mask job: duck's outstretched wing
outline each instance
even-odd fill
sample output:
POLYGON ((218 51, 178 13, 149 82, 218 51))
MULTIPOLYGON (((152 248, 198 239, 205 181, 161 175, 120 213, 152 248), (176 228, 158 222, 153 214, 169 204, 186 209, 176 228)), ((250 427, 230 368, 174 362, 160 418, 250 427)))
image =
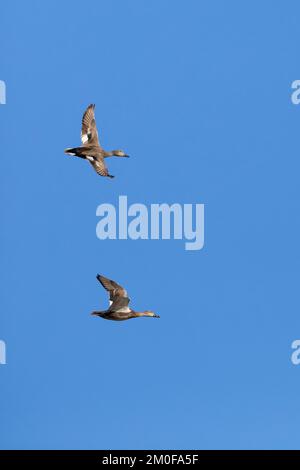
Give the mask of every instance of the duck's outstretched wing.
POLYGON ((109 311, 114 312, 118 311, 122 311, 126 312, 129 311, 128 305, 130 301, 128 297, 127 291, 120 285, 114 281, 107 278, 103 276, 98 274, 97 277, 98 280, 101 284, 109 293, 110 300, 110 304, 109 311))
POLYGON ((112 303, 109 308, 109 311, 112 312, 121 312, 126 313, 130 312, 130 307, 129 309, 128 305, 130 301, 131 300, 127 297, 123 297, 117 296, 113 298, 112 303))
POLYGON ((98 274, 97 277, 98 280, 105 289, 109 292, 110 303, 110 307, 111 309, 114 305, 122 307, 123 306, 128 306, 130 300, 128 297, 127 291, 120 285, 116 283, 116 282, 98 274))
POLYGON ((96 145, 100 146, 94 112, 95 106, 94 104, 90 104, 87 108, 83 115, 82 122, 81 136, 81 140, 83 145, 96 145))
POLYGON ((88 159, 96 172, 100 175, 103 176, 111 178, 114 178, 114 176, 109 174, 108 170, 104 162, 103 158, 99 158, 92 157, 88 158, 88 159))

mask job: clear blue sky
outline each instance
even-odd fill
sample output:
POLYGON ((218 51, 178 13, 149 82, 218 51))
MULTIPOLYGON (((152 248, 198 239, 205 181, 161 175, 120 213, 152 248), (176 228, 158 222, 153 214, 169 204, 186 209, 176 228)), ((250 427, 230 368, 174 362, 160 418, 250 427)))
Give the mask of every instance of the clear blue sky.
POLYGON ((300 2, 262 1, 93 1, 12 1, 1 4, 1 77, 7 84, 7 104, 0 107, 1 149, 1 259, 0 336, 7 344, 7 365, 0 367, 0 448, 37 448, 159 448, 300 448, 299 419, 300 367, 291 365, 291 341, 300 338, 300 309, 299 286, 300 262, 300 155, 299 144, 300 108, 291 103, 291 82, 299 78, 300 2), (116 203, 120 194, 127 195, 130 203, 205 203, 205 249, 187 253, 181 241, 101 241, 96 238, 96 207, 103 202, 116 203), (99 178, 85 162, 63 155, 64 147, 79 145, 80 123, 83 110, 90 103, 96 103, 97 122, 105 148, 124 148, 133 158, 108 161, 114 180, 99 178), (122 323, 107 322, 89 315, 92 310, 106 306, 107 296, 95 279, 97 271, 126 285, 136 309, 153 309, 162 316, 160 320, 140 319, 122 323))

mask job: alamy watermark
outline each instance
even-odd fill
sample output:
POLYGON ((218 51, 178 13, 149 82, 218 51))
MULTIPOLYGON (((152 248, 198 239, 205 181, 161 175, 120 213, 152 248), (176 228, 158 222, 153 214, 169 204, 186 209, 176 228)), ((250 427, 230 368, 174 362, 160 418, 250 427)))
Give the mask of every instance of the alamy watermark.
POLYGON ((4 81, 2 80, 0 80, 0 104, 6 104, 6 85, 4 81))
POLYGON ((175 240, 185 240, 185 249, 189 251, 200 250, 204 247, 204 204, 184 204, 174 203, 170 205, 165 203, 147 205, 139 203, 128 205, 127 196, 123 195, 119 197, 117 209, 113 204, 105 203, 101 204, 97 207, 96 214, 100 219, 96 227, 96 235, 101 240, 109 239, 154 240, 169 240, 172 238, 175 240))
POLYGON ((0 340, 0 365, 5 365, 6 363, 6 343, 2 340, 0 340))
MULTIPOLYGON (((300 340, 294 340, 291 345, 291 347, 293 350, 292 355, 291 353, 290 359, 293 365, 299 365, 300 363, 300 340)), ((294 90, 291 95, 291 100, 294 105, 299 105, 300 103, 300 80, 294 80, 291 85, 292 90, 294 90)))
MULTIPOLYGON (((4 341, 2 340, 0 340, 0 365, 2 365, 6 364, 6 345, 4 341)), ((4 81, 2 80, 0 80, 0 104, 6 104, 6 85, 4 81)))
POLYGON ((291 95, 291 100, 294 105, 299 105, 300 103, 300 80, 294 80, 291 85, 291 88, 294 90, 291 95))
MULTIPOLYGON (((6 345, 4 341, 2 340, 0 340, 0 365, 2 365, 6 364, 6 345)), ((6 104, 6 85, 4 81, 2 80, 0 80, 0 104, 6 104)))
POLYGON ((292 354, 291 355, 291 362, 295 365, 299 365, 300 363, 300 340, 294 340, 291 345, 291 348, 294 350, 292 354))

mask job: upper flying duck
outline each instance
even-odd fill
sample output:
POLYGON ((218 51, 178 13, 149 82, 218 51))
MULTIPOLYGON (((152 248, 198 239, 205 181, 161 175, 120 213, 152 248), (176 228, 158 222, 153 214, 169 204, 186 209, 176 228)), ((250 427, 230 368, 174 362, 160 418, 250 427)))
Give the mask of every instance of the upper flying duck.
POLYGON ((113 156, 122 157, 128 157, 128 155, 122 150, 105 151, 101 146, 99 142, 94 110, 96 105, 92 104, 87 107, 87 108, 83 115, 82 122, 81 137, 82 145, 79 147, 71 148, 67 148, 64 153, 88 160, 99 175, 114 178, 109 173, 104 161, 104 158, 113 156))
POLYGON ((118 321, 127 320, 132 318, 143 317, 152 317, 159 318, 159 315, 157 315, 153 312, 148 310, 142 312, 138 312, 133 310, 128 307, 130 300, 125 289, 114 281, 110 280, 103 276, 98 274, 97 278, 104 288, 108 291, 110 300, 110 305, 108 309, 103 311, 96 311, 92 312, 92 315, 101 317, 108 320, 113 320, 118 321))

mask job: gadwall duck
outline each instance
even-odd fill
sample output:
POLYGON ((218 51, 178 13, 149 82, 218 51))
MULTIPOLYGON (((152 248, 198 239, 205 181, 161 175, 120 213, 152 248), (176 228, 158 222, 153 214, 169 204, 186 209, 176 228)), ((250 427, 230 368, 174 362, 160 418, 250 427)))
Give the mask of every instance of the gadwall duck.
POLYGON ((97 279, 108 292, 109 293, 110 305, 108 309, 103 311, 95 311, 90 315, 98 316, 108 320, 121 321, 139 317, 152 317, 159 318, 159 315, 157 315, 153 312, 148 310, 143 312, 138 312, 133 310, 128 307, 130 300, 125 289, 114 281, 107 278, 103 276, 98 274, 97 279))
POLYGON ((87 108, 83 115, 81 135, 82 146, 74 148, 67 148, 65 151, 66 154, 76 156, 88 160, 99 175, 111 178, 115 177, 109 174, 103 159, 111 156, 122 157, 130 157, 122 150, 105 151, 101 146, 99 142, 94 110, 96 105, 92 104, 87 107, 87 108))

